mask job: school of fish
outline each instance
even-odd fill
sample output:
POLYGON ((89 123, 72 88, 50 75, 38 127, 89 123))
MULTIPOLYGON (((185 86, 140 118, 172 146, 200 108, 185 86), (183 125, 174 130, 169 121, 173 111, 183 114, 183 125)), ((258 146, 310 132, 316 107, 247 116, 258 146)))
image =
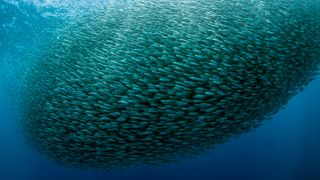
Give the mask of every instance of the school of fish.
POLYGON ((25 137, 35 148, 49 158, 61 164, 82 168, 109 169, 173 162, 181 158, 196 155, 258 126, 284 106, 292 96, 299 92, 319 73, 320 55, 320 21, 319 0, 144 0, 121 0, 109 2, 106 6, 90 11, 62 30, 54 43, 44 49, 28 78, 21 103, 23 120, 22 124, 25 137))

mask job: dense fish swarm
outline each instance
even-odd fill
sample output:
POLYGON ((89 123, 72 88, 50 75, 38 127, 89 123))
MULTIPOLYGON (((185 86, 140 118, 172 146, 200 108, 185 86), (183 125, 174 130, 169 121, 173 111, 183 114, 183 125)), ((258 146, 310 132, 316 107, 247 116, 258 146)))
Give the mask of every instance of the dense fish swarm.
POLYGON ((222 143, 234 136, 246 132, 260 124, 286 104, 288 100, 314 78, 318 71, 320 60, 320 21, 318 0, 154 0, 122 0, 112 1, 100 9, 89 12, 65 29, 53 44, 44 51, 29 78, 22 103, 24 132, 27 138, 37 149, 50 158, 62 164, 78 167, 110 169, 114 168, 168 162, 187 156, 196 154, 217 144, 222 143))

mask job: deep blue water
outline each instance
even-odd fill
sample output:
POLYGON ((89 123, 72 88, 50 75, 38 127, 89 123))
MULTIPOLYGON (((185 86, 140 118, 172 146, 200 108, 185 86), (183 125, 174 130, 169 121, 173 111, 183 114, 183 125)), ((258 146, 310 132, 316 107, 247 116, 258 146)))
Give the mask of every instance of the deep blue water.
MULTIPOLYGON (((40 180, 73 179, 82 180, 86 179, 109 180, 177 180, 181 179, 192 180, 200 179, 207 180, 230 180, 234 179, 255 180, 320 180, 320 77, 310 83, 305 90, 291 99, 286 107, 263 125, 251 132, 242 135, 206 153, 190 159, 185 159, 172 164, 134 168, 110 172, 73 169, 58 165, 48 160, 26 144, 18 128, 16 111, 14 110, 15 104, 12 100, 12 91, 20 87, 21 74, 17 73, 19 69, 28 63, 23 61, 28 48, 39 46, 39 42, 46 38, 53 28, 58 26, 60 19, 54 16, 44 16, 42 7, 36 7, 31 4, 21 3, 17 5, 12 5, 1 0, 0 25, 1 50, 0 55, 0 154, 0 180, 40 180)), ((45 7, 46 15, 50 12, 50 8, 45 7)))

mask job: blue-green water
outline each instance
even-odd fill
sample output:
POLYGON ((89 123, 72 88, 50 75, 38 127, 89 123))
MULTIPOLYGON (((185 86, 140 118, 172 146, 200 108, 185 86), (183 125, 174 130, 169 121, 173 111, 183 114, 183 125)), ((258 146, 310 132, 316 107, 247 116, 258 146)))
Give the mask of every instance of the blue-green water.
POLYGON ((320 117, 320 81, 319 77, 314 80, 300 93, 291 99, 285 108, 268 121, 253 131, 242 135, 205 153, 199 155, 193 158, 184 159, 172 164, 132 168, 116 171, 106 172, 99 170, 80 170, 58 165, 44 157, 30 146, 23 138, 18 122, 18 111, 15 96, 23 87, 24 77, 29 74, 22 69, 29 67, 31 61, 41 52, 41 48, 55 38, 56 31, 79 16, 85 8, 94 9, 97 4, 91 3, 76 5, 68 1, 23 1, 14 3, 18 1, 1 1, 0 34, 1 39, 0 66, 0 146, 0 179, 7 180, 74 179, 143 179, 222 179, 261 179, 316 180, 320 179, 320 125, 319 121, 320 117))

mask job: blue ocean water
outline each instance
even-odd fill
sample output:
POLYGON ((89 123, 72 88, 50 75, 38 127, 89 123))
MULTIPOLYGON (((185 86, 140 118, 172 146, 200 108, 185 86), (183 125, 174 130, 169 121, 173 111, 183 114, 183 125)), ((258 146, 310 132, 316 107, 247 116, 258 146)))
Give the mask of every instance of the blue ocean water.
POLYGON ((67 7, 72 6, 64 1, 18 1, 7 1, 0 0, 0 7, 0 41, 0 142, 0 180, 38 180, 75 179, 80 180, 84 179, 111 180, 147 180, 151 179, 160 180, 177 180, 181 179, 192 180, 200 179, 207 180, 231 180, 235 179, 254 180, 258 179, 267 180, 273 179, 278 180, 320 180, 320 174, 320 92, 320 80, 319 76, 306 87, 304 91, 292 98, 284 109, 276 114, 272 119, 253 131, 242 135, 224 144, 218 146, 213 150, 190 159, 184 159, 172 164, 134 168, 108 172, 101 171, 74 169, 55 164, 34 150, 24 141, 19 128, 16 105, 13 96, 15 91, 20 89, 24 74, 19 73, 23 67, 28 65, 26 58, 37 52, 30 52, 29 49, 35 50, 46 39, 50 39, 55 28, 60 28, 64 21, 75 17, 67 17, 70 12, 65 9, 56 13, 58 7, 67 7), (52 4, 48 2, 57 2, 52 4))

